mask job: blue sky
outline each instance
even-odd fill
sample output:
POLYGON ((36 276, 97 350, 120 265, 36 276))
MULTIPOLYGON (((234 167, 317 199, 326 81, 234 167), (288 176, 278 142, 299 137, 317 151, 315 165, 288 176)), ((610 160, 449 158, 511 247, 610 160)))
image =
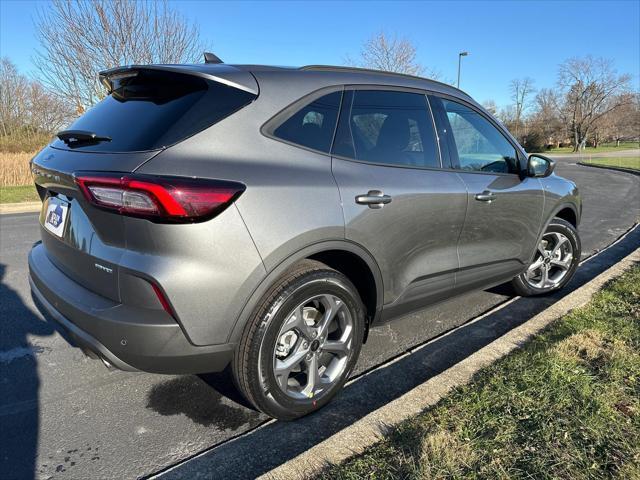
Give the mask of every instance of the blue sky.
MULTIPOLYGON (((511 79, 528 76, 535 79, 537 88, 550 87, 555 83, 558 64, 568 57, 590 55, 612 58, 618 71, 632 74, 634 85, 639 89, 640 61, 640 0, 588 2, 569 1, 421 2, 223 2, 180 0, 171 2, 184 15, 200 24, 202 35, 216 54, 229 63, 261 63, 281 65, 342 64, 346 55, 356 57, 363 42, 376 31, 382 30, 405 37, 418 45, 418 62, 441 73, 444 80, 453 81, 457 74, 457 53, 467 49, 471 55, 463 59, 461 87, 481 102, 493 98, 500 106, 509 103, 508 83, 511 79)), ((34 1, 0 0, 0 55, 9 57, 24 73, 35 73, 31 59, 38 45, 32 20, 38 9, 47 6, 46 0, 34 1)))

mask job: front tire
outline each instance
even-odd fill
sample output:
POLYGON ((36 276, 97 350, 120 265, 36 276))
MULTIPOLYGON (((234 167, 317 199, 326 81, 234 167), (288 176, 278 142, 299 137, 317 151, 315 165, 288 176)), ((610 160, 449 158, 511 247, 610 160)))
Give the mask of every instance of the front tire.
POLYGON ((342 387, 354 368, 361 348, 364 330, 365 309, 356 289, 345 275, 317 261, 304 260, 284 274, 271 288, 247 324, 233 361, 233 371, 236 384, 246 399, 262 412, 281 420, 291 420, 313 412, 328 403, 342 387))
POLYGON ((559 289, 568 283, 573 277, 580 261, 581 251, 581 245, 577 230, 572 224, 560 218, 554 218, 548 226, 537 248, 533 261, 526 270, 512 281, 512 285, 518 295, 527 296, 543 295, 559 289))

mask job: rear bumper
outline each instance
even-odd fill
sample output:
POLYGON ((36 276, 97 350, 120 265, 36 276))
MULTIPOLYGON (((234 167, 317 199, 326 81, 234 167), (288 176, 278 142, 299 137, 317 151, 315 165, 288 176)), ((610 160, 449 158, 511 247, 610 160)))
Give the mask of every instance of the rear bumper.
POLYGON ((114 302, 88 290, 65 275, 50 261, 42 244, 37 244, 29 254, 30 282, 32 293, 38 307, 61 327, 68 341, 83 350, 88 350, 112 365, 122 370, 172 374, 221 372, 232 360, 235 344, 196 346, 189 342, 179 325, 162 311, 132 307, 114 302))

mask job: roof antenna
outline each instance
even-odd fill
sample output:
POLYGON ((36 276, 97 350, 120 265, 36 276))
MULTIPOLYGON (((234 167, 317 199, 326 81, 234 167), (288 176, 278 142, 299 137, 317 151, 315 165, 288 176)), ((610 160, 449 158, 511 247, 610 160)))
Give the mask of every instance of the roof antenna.
POLYGON ((220 64, 224 62, 218 57, 214 54, 209 52, 204 52, 204 60, 206 64, 220 64))

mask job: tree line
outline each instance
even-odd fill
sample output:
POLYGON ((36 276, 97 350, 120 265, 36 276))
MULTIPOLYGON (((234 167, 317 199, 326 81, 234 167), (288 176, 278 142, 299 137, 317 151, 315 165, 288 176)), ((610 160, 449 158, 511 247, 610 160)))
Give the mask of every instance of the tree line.
POLYGON ((631 89, 631 75, 616 73, 612 60, 589 56, 582 58, 570 58, 558 67, 558 82, 554 87, 536 90, 534 80, 530 78, 514 79, 510 83, 511 104, 499 110, 492 101, 485 102, 484 106, 498 117, 528 151, 542 151, 549 148, 571 145, 574 151, 582 150, 588 145, 596 148, 601 142, 614 142, 617 146, 622 142, 640 141, 640 93, 631 89))
MULTIPOLYGON (((36 79, 20 73, 8 58, 2 57, 0 65, 0 149, 6 149, 6 145, 41 145, 54 133, 103 98, 105 92, 96 75, 101 70, 129 64, 198 62, 206 46, 201 39, 198 25, 189 21, 170 6, 166 0, 54 0, 40 10, 35 22, 40 45, 34 59, 37 69, 36 79)), ((640 93, 631 89, 631 75, 617 73, 611 60, 588 57, 569 59, 559 66, 557 84, 552 88, 536 89, 534 80, 528 77, 510 81, 511 104, 499 110, 494 101, 486 101, 484 107, 497 116, 529 151, 541 151, 547 148, 571 144, 576 152, 589 144, 595 146, 604 141, 637 141, 640 136, 640 93)), ((344 58, 347 64, 438 79, 440 74, 417 62, 417 46, 409 40, 380 31, 365 41, 357 58, 344 58)))

